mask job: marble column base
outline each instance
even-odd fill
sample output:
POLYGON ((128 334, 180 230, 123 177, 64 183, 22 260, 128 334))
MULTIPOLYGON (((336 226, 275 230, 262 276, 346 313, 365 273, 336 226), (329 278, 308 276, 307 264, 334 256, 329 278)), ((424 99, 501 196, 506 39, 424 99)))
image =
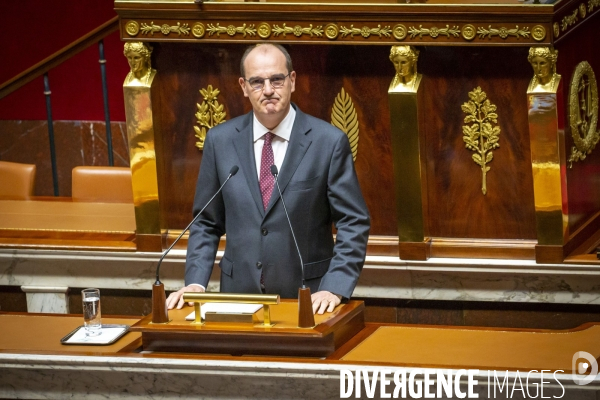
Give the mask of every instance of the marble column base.
POLYGON ((26 293, 27 307, 28 312, 37 313, 52 313, 69 314, 69 306, 68 297, 69 287, 63 287, 31 286, 21 286, 22 291, 26 293))

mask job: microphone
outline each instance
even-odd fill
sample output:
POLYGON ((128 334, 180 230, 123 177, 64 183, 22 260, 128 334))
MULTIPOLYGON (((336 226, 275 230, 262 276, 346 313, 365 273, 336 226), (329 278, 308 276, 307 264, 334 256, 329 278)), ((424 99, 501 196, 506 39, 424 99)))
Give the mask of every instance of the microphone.
POLYGON ((304 265, 299 246, 294 233, 291 222, 278 182, 278 170, 276 165, 272 165, 270 168, 271 172, 275 179, 275 181, 280 197, 284 210, 292 235, 293 240, 297 250, 301 265, 302 277, 302 288, 305 288, 304 265))
POLYGON ((271 172, 275 179, 275 181, 280 197, 284 210, 300 260, 302 275, 302 287, 298 289, 298 328, 313 328, 315 325, 314 315, 312 309, 312 304, 310 288, 305 287, 305 280, 304 265, 298 244, 293 229, 289 215, 284 200, 278 181, 278 168, 274 164, 270 168, 271 172))
POLYGON ((212 202, 215 198, 222 190, 225 185, 229 180, 232 177, 238 172, 239 168, 236 164, 230 170, 229 175, 220 187, 204 206, 174 241, 168 249, 164 251, 158 262, 156 270, 156 281, 153 286, 153 313, 152 323, 167 323, 168 319, 165 306, 166 300, 164 290, 164 286, 160 281, 160 266, 165 257, 175 245, 189 229, 198 219, 203 212, 212 202), (157 292, 155 297, 155 288, 157 292))

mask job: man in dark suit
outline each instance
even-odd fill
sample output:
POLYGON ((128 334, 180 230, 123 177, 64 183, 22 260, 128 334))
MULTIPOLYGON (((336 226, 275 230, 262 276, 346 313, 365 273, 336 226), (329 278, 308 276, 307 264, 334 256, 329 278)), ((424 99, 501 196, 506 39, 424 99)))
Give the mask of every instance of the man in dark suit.
POLYGON ((193 213, 197 214, 225 180, 234 164, 239 166, 239 171, 228 183, 190 230, 188 245, 185 280, 187 286, 171 294, 167 300, 168 308, 183 307, 182 294, 187 291, 204 291, 212 271, 220 238, 226 232, 226 247, 220 264, 221 274, 220 288, 223 292, 246 293, 275 293, 284 298, 295 298, 302 283, 302 268, 271 170, 273 164, 279 171, 278 180, 303 259, 305 281, 312 294, 313 312, 333 311, 343 298, 350 298, 364 263, 370 222, 368 212, 358 184, 349 143, 345 134, 330 124, 303 113, 290 99, 295 89, 296 74, 287 51, 279 45, 261 44, 248 49, 242 58, 239 83, 244 94, 251 102, 254 111, 212 128, 207 135, 197 184, 193 213), (332 222, 338 230, 334 244, 332 233, 332 222))

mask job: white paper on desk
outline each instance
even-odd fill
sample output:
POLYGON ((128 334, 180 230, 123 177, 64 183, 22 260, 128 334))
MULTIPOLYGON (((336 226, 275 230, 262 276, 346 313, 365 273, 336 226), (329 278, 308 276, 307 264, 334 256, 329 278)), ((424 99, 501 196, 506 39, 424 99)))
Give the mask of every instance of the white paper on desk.
MULTIPOLYGON (((212 312, 228 314, 253 314, 264 306, 261 304, 229 303, 203 303, 201 306, 201 318, 204 320, 206 312, 212 312)), ((195 312, 191 311, 193 312, 186 316, 186 320, 195 320, 195 312)))
POLYGON ((126 329, 125 327, 109 328, 101 328, 101 334, 97 336, 86 336, 84 327, 81 327, 78 331, 69 338, 65 343, 98 344, 108 344, 120 335, 126 329))

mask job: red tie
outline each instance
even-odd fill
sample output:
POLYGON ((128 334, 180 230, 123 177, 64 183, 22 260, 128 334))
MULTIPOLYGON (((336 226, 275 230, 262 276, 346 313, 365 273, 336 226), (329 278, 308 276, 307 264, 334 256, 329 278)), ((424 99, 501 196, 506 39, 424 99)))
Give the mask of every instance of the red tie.
POLYGON ((271 173, 271 166, 274 165, 274 155, 271 143, 274 135, 273 133, 267 132, 265 136, 262 152, 260 172, 260 179, 259 183, 261 192, 264 210, 267 208, 275 183, 273 175, 271 173))

